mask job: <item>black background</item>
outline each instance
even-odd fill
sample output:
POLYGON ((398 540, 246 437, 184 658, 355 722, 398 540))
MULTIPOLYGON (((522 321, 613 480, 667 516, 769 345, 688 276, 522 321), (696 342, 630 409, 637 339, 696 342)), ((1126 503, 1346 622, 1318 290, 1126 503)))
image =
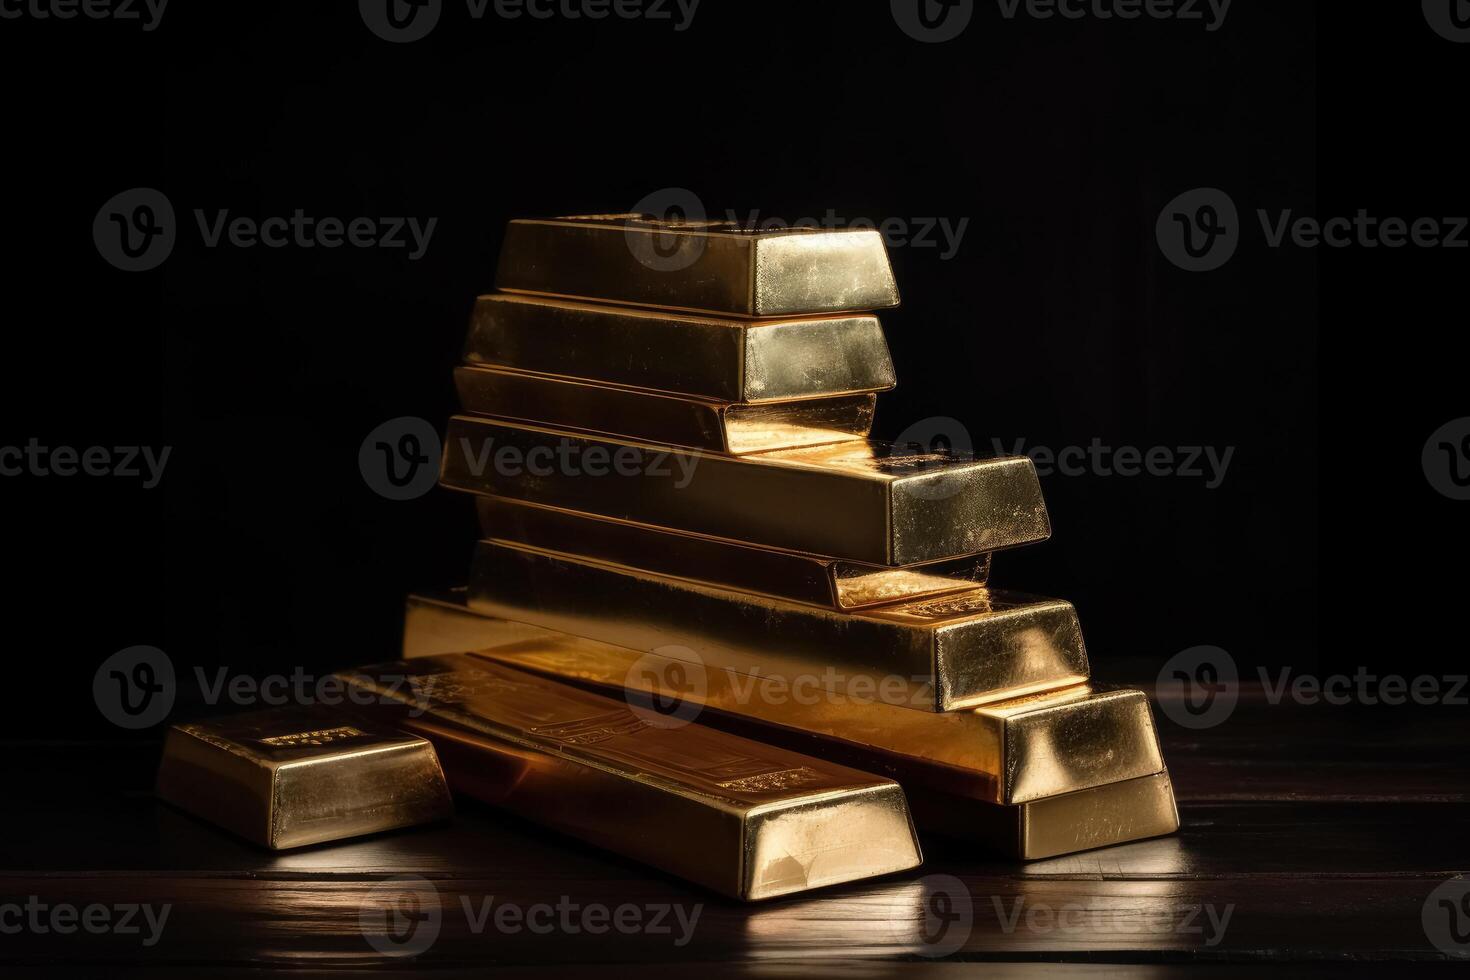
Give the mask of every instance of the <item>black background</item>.
POLYGON ((1373 13, 1327 4, 1236 1, 1220 31, 1175 21, 1006 21, 983 1, 963 38, 931 46, 906 37, 883 2, 805 4, 704 0, 688 32, 648 21, 473 21, 453 1, 428 40, 393 46, 367 32, 354 4, 175 4, 152 34, 125 23, 0 21, 8 179, 0 445, 170 445, 173 456, 158 490, 117 479, 0 478, 12 695, 7 731, 56 738, 107 728, 91 702, 91 673, 116 649, 154 643, 186 674, 197 663, 255 675, 390 659, 396 648, 404 593, 463 580, 475 529, 469 501, 440 490, 407 504, 376 497, 357 470, 358 444, 380 422, 407 414, 440 422, 454 410, 450 378, 474 296, 490 288, 503 223, 512 216, 621 211, 660 187, 690 187, 715 214, 970 219, 957 256, 912 246, 892 251, 905 305, 884 318, 901 385, 880 402, 880 435, 933 415, 959 418, 978 444, 1234 447, 1234 460, 1218 490, 1195 478, 1048 477, 1044 482, 1056 534, 1050 543, 1000 557, 996 584, 1075 601, 1099 675, 1147 679, 1174 652, 1205 643, 1226 648, 1244 669, 1444 671, 1458 665, 1463 508, 1431 490, 1419 462, 1429 432, 1463 412, 1463 317, 1458 300, 1465 252, 1267 249, 1254 211, 1427 216, 1465 214, 1458 103, 1470 52, 1431 33, 1415 3, 1373 13), (412 263, 401 250, 204 248, 193 209, 247 216, 438 217, 428 255, 412 263), (1160 255, 1153 226, 1166 201, 1199 185, 1226 189, 1248 224, 1239 253, 1219 272, 1186 274, 1160 255), (180 244, 160 270, 128 275, 104 263, 91 240, 92 217, 112 194, 141 185, 166 192, 180 216, 180 244))

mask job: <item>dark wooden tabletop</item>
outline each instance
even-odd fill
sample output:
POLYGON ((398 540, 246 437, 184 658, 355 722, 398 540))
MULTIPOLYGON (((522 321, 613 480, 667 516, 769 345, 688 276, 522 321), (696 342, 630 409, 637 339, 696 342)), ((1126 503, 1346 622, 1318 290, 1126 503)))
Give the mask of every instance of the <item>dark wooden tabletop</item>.
POLYGON ((1256 975, 1328 976, 1402 968, 1404 961, 1458 971, 1470 953, 1470 711, 1461 706, 1396 707, 1274 705, 1252 688, 1219 727, 1195 732, 1159 718, 1184 823, 1176 836, 1025 865, 996 860, 949 841, 926 839, 922 871, 760 905, 741 905, 465 800, 452 824, 283 854, 267 854, 155 801, 149 791, 156 744, 6 744, 11 771, 0 848, 0 965, 7 976, 57 965, 118 975, 165 969, 178 976, 245 975, 286 966, 307 975, 377 967, 396 975, 468 975, 492 966, 530 977, 625 975, 633 964, 647 977, 705 975, 953 975, 1172 976, 1187 965, 1225 976, 1248 964, 1256 975), (403 948, 377 949, 364 938, 361 915, 389 879, 415 875, 437 906, 410 959, 403 948), (493 913, 506 906, 565 908, 549 933, 520 922, 497 928, 493 913), (59 932, 53 911, 71 906, 80 920, 96 905, 94 927, 59 932), (629 906, 621 929, 586 913, 629 906), (130 906, 134 931, 97 925, 121 922, 130 906))

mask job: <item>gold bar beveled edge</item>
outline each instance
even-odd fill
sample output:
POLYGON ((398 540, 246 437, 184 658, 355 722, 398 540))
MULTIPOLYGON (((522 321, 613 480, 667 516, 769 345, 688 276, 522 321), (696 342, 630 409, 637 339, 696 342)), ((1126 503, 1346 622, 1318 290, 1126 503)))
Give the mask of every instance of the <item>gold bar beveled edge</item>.
POLYGON ((842 612, 869 612, 892 606, 953 597, 986 586, 993 561, 990 553, 937 559, 908 566, 883 566, 823 556, 571 510, 550 505, 491 494, 474 495, 481 539, 499 540, 594 561, 612 568, 650 574, 842 612), (814 592, 803 597, 790 590, 761 589, 753 580, 680 573, 666 565, 654 569, 649 561, 638 565, 632 557, 579 551, 534 539, 537 532, 526 532, 513 515, 531 513, 554 526, 552 534, 571 535, 590 529, 618 529, 607 533, 623 535, 629 539, 647 537, 647 547, 653 554, 666 554, 668 548, 704 549, 715 560, 723 553, 733 557, 748 553, 759 562, 792 564, 822 578, 826 595, 819 597, 814 592), (932 589, 851 602, 846 596, 862 590, 847 584, 894 575, 922 575, 928 569, 942 572, 932 589), (943 578, 943 569, 972 567, 977 571, 974 577, 943 578), (510 528, 493 526, 496 512, 510 515, 510 528))
MULTIPOLYGON (((503 292, 692 312, 711 312, 756 320, 768 318, 893 309, 902 303, 885 238, 875 229, 830 229, 799 227, 746 230, 727 222, 706 222, 704 227, 631 214, 578 216, 552 219, 511 219, 506 226, 495 278, 496 290, 503 292), (744 291, 741 306, 688 306, 647 295, 632 300, 573 292, 546 281, 527 285, 535 277, 515 271, 516 249, 508 247, 514 235, 523 232, 535 235, 535 229, 561 229, 617 235, 631 255, 630 237, 635 235, 700 238, 710 241, 688 265, 663 271, 646 267, 637 274, 644 278, 650 273, 669 277, 663 281, 677 281, 719 247, 725 262, 743 266, 743 282, 735 283, 729 275, 722 285, 744 291), (792 242, 810 248, 828 241, 831 248, 852 247, 842 239, 852 239, 866 244, 866 259, 881 258, 881 269, 868 269, 876 278, 848 302, 808 299, 802 303, 783 296, 779 287, 767 287, 762 274, 771 263, 779 268, 792 242), (774 259, 765 253, 780 252, 774 259)), ((824 270, 831 289, 814 291, 819 296, 832 296, 844 277, 835 269, 824 270)), ((582 256, 558 256, 572 266, 605 265, 582 256)), ((607 249, 607 242, 573 242, 572 247, 607 249)), ((826 264, 846 268, 849 278, 856 267, 849 259, 826 264)), ((568 278, 559 282, 570 286, 568 278)))
POLYGON ((756 403, 733 402, 576 378, 477 364, 461 364, 453 372, 460 414, 520 426, 545 426, 577 435, 633 440, 644 444, 741 457, 869 439, 876 414, 876 391, 860 391, 756 403), (761 415, 774 415, 783 409, 793 412, 829 409, 847 429, 796 423, 787 425, 788 438, 771 436, 762 444, 746 431, 759 428, 761 415), (498 384, 524 390, 511 394, 528 395, 527 389, 541 387, 541 402, 522 401, 524 414, 486 402, 485 387, 498 384), (577 403, 576 411, 586 413, 587 420, 613 421, 613 428, 571 421, 571 417, 551 418, 547 412, 562 395, 577 403), (635 423, 646 428, 641 432, 622 427, 635 423))
MULTIPOLYGON (((1056 661, 1031 680, 1007 677, 1008 683, 998 684, 993 665, 962 672, 963 663, 981 652, 972 648, 970 657, 956 657, 953 637, 980 634, 980 643, 994 649, 998 641, 1007 658, 1001 674, 1017 669, 1023 652, 1013 649, 1004 630, 1009 621, 1062 613, 1068 641, 1081 635, 1074 608, 1067 602, 984 589, 961 594, 983 593, 984 606, 966 618, 951 617, 942 621, 906 620, 897 614, 910 604, 849 612, 815 607, 664 576, 627 570, 592 559, 503 540, 484 539, 476 546, 469 587, 469 604, 476 612, 529 623, 608 643, 643 649, 643 643, 621 644, 612 634, 584 632, 595 618, 585 611, 572 611, 565 601, 546 609, 530 609, 524 595, 514 592, 525 575, 498 575, 492 566, 511 562, 538 567, 543 575, 604 577, 607 588, 622 587, 647 593, 660 588, 681 593, 689 603, 736 613, 739 603, 764 605, 768 624, 773 616, 795 617, 823 623, 814 628, 833 632, 865 630, 889 644, 888 654, 907 657, 909 663, 887 663, 871 650, 846 665, 852 681, 875 690, 874 698, 915 711, 942 713, 1075 685, 1088 679, 1089 667, 1084 647, 1055 650, 1056 661), (1012 607, 996 611, 990 607, 991 596, 1012 607)), ((693 638, 691 631, 703 629, 704 619, 697 624, 635 624, 614 626, 665 636, 664 649, 676 637, 708 651, 718 647, 747 663, 758 643, 743 645, 743 636, 693 638)), ((826 644, 821 655, 805 648, 780 654, 787 660, 828 666, 836 650, 852 649, 853 643, 826 644)), ((807 637, 803 645, 822 644, 807 637)), ((958 641, 962 646, 976 641, 966 638, 958 641)), ((739 628, 755 630, 748 622, 739 628)))
MULTIPOLYGON (((398 726, 371 721, 359 710, 334 711, 328 715, 310 708, 277 707, 253 712, 175 722, 167 731, 152 785, 155 796, 181 811, 265 849, 279 852, 442 822, 453 816, 453 804, 440 762, 431 742, 398 726), (318 816, 316 828, 296 826, 290 818, 301 818, 302 812, 283 812, 281 799, 301 771, 320 766, 361 765, 364 759, 380 760, 391 756, 389 767, 399 776, 411 770, 417 774, 416 796, 402 790, 376 798, 364 793, 349 801, 356 805, 338 811, 334 826, 318 816), (359 729, 355 734, 374 740, 374 744, 341 750, 327 750, 293 759, 279 759, 249 744, 255 740, 216 730, 216 724, 265 718, 279 717, 328 730, 359 729), (232 805, 228 798, 245 794, 232 805)), ((376 787, 398 779, 379 772, 376 787)), ((284 735, 301 724, 281 726, 284 735)))
POLYGON ((980 845, 1011 860, 1027 862, 1040 861, 1161 838, 1176 833, 1182 825, 1169 769, 1021 804, 999 805, 925 787, 907 787, 915 821, 922 833, 980 845), (1153 810, 1135 811, 1132 820, 1143 825, 1100 834, 1094 826, 1069 822, 1064 826, 1088 831, 1088 839, 1079 842, 1074 838, 1068 846, 1042 846, 1035 839, 1037 821, 1046 819, 1046 810, 1080 805, 1095 812, 1101 806, 1116 805, 1120 796, 1125 798, 1140 792, 1151 798, 1153 810))
MULTIPOLYGON (((551 824, 556 830, 737 899, 750 902, 866 880, 919 867, 923 861, 921 845, 903 788, 890 778, 712 726, 692 725, 717 740, 785 756, 776 763, 797 763, 839 785, 813 788, 781 786, 736 790, 721 784, 725 797, 676 774, 682 768, 662 758, 647 771, 630 764, 619 751, 597 750, 598 741, 571 742, 476 711, 475 701, 421 703, 422 690, 432 691, 432 684, 407 693, 397 684, 384 686, 374 672, 408 666, 408 661, 390 661, 336 672, 345 683, 383 696, 382 710, 418 708, 421 714, 402 715, 402 727, 411 735, 437 746, 436 735, 448 737, 462 748, 476 742, 498 744, 513 754, 532 752, 565 767, 587 769, 595 779, 609 780, 638 792, 658 794, 737 821, 739 866, 734 889, 721 887, 718 875, 691 875, 672 866, 582 835, 568 825, 551 824), (749 835, 772 817, 825 804, 847 804, 878 795, 901 815, 909 857, 893 865, 801 887, 757 892, 753 887, 749 835), (737 791, 753 795, 784 792, 790 795, 762 803, 735 799, 737 791)), ((544 690, 602 702, 593 707, 624 712, 636 719, 626 703, 603 694, 506 664, 464 654, 438 654, 419 659, 430 665, 460 671, 467 664, 530 679, 544 690)), ((633 852, 650 851, 640 842, 634 841, 633 852)), ((518 807, 486 800, 518 813, 518 807)), ((639 731, 658 731, 654 726, 642 725, 639 731)))
MULTIPOLYGON (((663 459, 671 455, 692 458, 688 471, 691 475, 702 459, 721 465, 768 467, 788 478, 798 472, 813 473, 828 481, 853 481, 848 497, 878 487, 882 493, 883 527, 866 528, 852 547, 841 553, 804 547, 792 540, 796 533, 789 527, 776 532, 792 543, 742 538, 749 543, 785 550, 795 550, 863 563, 901 567, 1036 544, 1048 539, 1052 531, 1032 460, 1026 457, 999 457, 953 460, 959 466, 972 466, 971 475, 997 468, 1029 473, 1046 532, 1040 535, 1025 531, 1025 536, 991 543, 983 547, 964 547, 946 538, 919 548, 896 534, 895 502, 901 493, 909 507, 917 497, 905 488, 905 477, 833 463, 796 458, 796 454, 823 452, 858 444, 877 449, 893 448, 879 439, 854 440, 735 456, 677 447, 661 447, 629 438, 576 432, 545 425, 456 413, 450 418, 441 453, 439 483, 446 490, 473 495, 505 496, 504 491, 477 485, 483 475, 458 473, 461 454, 454 454, 454 440, 447 437, 459 427, 498 427, 539 437, 598 442, 635 449, 663 459)), ((635 523, 652 522, 552 502, 548 506, 635 523)), ((668 529, 732 539, 732 536, 665 524, 668 529)), ((825 527, 823 534, 835 533, 825 527)))

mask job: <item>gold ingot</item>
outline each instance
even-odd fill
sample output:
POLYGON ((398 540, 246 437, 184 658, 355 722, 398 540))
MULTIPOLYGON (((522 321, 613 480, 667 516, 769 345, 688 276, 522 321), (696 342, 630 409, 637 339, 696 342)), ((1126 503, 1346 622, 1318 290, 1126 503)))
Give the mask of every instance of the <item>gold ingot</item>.
POLYGON ((415 596, 408 600, 404 644, 406 658, 459 650, 556 679, 585 685, 614 694, 644 696, 655 706, 693 704, 703 709, 693 716, 714 724, 735 723, 741 734, 777 742, 858 768, 888 775, 910 789, 920 786, 994 804, 1020 804, 1157 773, 1164 768, 1148 698, 1142 691, 1083 686, 946 713, 919 712, 878 702, 859 701, 783 678, 709 667, 477 614, 467 608, 462 592, 439 597, 415 596))
POLYGON ((904 568, 877 566, 771 549, 598 518, 498 498, 480 497, 477 502, 483 536, 541 549, 574 554, 622 569, 642 571, 833 609, 853 609, 906 602, 970 590, 987 582, 991 556, 983 554, 904 568))
POLYGON ((370 667, 340 675, 352 685, 404 703, 403 726, 435 742, 455 790, 744 901, 762 900, 909 869, 921 863, 920 852, 902 790, 892 781, 696 724, 660 727, 660 718, 635 711, 626 703, 472 657, 446 656, 370 667), (413 677, 409 684, 396 683, 404 673, 413 677))
POLYGON ((536 375, 461 366, 455 374, 462 410, 476 414, 516 419, 557 428, 588 430, 635 440, 737 455, 839 442, 867 437, 873 424, 876 395, 864 394, 751 405, 703 400, 536 375))
POLYGON ((949 597, 848 612, 833 611, 663 577, 614 569, 570 556, 497 541, 483 541, 477 548, 469 591, 469 608, 486 614, 714 668, 774 677, 862 700, 874 700, 918 710, 942 712, 1074 685, 1088 679, 1087 657, 1075 611, 1069 603, 976 589, 949 597))
POLYGON ((347 716, 297 709, 279 709, 172 727, 167 736, 156 782, 157 793, 168 802, 258 844, 273 849, 288 849, 447 819, 453 810, 446 782, 432 745, 421 738, 347 716))
POLYGON ((733 222, 660 220, 646 215, 628 214, 513 220, 507 225, 497 276, 499 290, 654 307, 752 317, 784 316, 882 309, 899 305, 899 296, 882 236, 876 230, 826 230, 810 228, 748 230, 733 222))
POLYGON ((996 806, 966 797, 907 787, 916 820, 924 831, 982 844, 988 849, 1013 858, 1031 861, 1167 835, 1179 830, 1180 820, 1170 778, 1166 771, 1013 806, 996 806))
POLYGON ((734 457, 664 447, 525 424, 457 416, 449 422, 441 480, 451 489, 524 501, 618 520, 875 565, 904 566, 975 554, 1045 540, 1051 532, 1034 464, 1026 457, 974 460, 939 454, 914 454, 905 449, 862 440, 734 457))
POLYGON ((478 298, 465 349, 466 364, 566 377, 732 403, 751 404, 888 390, 897 383, 891 357, 879 320, 872 315, 754 321, 584 304, 538 297, 498 294, 478 298))

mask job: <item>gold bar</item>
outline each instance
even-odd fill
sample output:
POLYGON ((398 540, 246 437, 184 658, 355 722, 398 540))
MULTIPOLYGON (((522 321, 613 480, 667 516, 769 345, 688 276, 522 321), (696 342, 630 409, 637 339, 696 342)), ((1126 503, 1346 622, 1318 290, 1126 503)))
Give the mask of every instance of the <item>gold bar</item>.
POLYGON ((395 698, 416 709, 400 723, 435 742, 454 789, 741 900, 756 901, 913 868, 922 860, 902 790, 892 781, 698 725, 661 729, 630 709, 626 703, 470 657, 448 656, 371 667, 341 675, 352 685, 395 698), (381 683, 380 677, 414 676, 410 685, 381 683))
POLYGON ((543 376, 461 366, 454 373, 462 407, 465 412, 516 419, 558 428, 586 430, 637 440, 736 455, 832 443, 867 437, 872 427, 877 397, 873 393, 751 405, 693 399, 543 376))
POLYGON ((965 797, 906 786, 917 823, 927 832, 984 844, 990 849, 1019 860, 1036 860, 1172 834, 1179 829, 1180 821, 1169 773, 1161 772, 1014 806, 997 806, 965 797))
POLYGON ((1147 695, 1140 691, 1085 686, 948 713, 918 712, 877 702, 861 702, 793 685, 778 677, 745 675, 731 670, 707 667, 474 613, 467 608, 463 592, 439 596, 410 596, 404 639, 405 657, 460 650, 559 680, 585 685, 619 696, 649 696, 656 705, 692 704, 704 709, 693 717, 717 725, 727 720, 738 723, 740 733, 896 779, 909 790, 919 786, 992 804, 1020 804, 1156 773, 1165 768, 1147 695))
POLYGON ((1051 527, 1033 463, 1025 457, 972 460, 937 454, 914 455, 879 442, 855 441, 733 458, 516 423, 456 416, 447 429, 442 484, 452 489, 520 500, 603 517, 876 565, 902 566, 985 552, 1045 540, 1051 527))
POLYGON ((424 739, 341 715, 297 709, 278 709, 198 723, 174 725, 167 736, 156 782, 157 795, 172 804, 267 848, 285 849, 380 832, 445 819, 453 813, 448 788, 433 747, 424 739))
POLYGON ((1077 684, 1088 679, 1088 661, 1075 611, 1069 603, 976 589, 950 597, 852 612, 838 612, 642 573, 625 572, 568 555, 486 540, 477 547, 469 591, 469 607, 478 612, 720 669, 778 677, 863 700, 874 700, 918 710, 943 712, 1077 684))
POLYGON ((545 550, 573 554, 622 569, 648 572, 831 609, 853 609, 906 602, 970 590, 987 583, 991 556, 984 554, 903 568, 869 565, 798 553, 753 547, 744 544, 603 519, 498 498, 480 497, 477 502, 483 536, 545 550))
POLYGON ((811 319, 751 321, 582 304, 537 297, 504 294, 479 297, 471 322, 465 352, 466 364, 559 376, 735 403, 757 403, 888 390, 897 384, 893 365, 880 323, 875 316, 848 316, 811 319))
POLYGON ((751 317, 784 316, 881 309, 897 306, 900 299, 882 236, 876 230, 825 230, 817 229, 747 230, 733 222, 669 221, 633 214, 513 220, 507 226, 497 276, 499 290, 751 317))

